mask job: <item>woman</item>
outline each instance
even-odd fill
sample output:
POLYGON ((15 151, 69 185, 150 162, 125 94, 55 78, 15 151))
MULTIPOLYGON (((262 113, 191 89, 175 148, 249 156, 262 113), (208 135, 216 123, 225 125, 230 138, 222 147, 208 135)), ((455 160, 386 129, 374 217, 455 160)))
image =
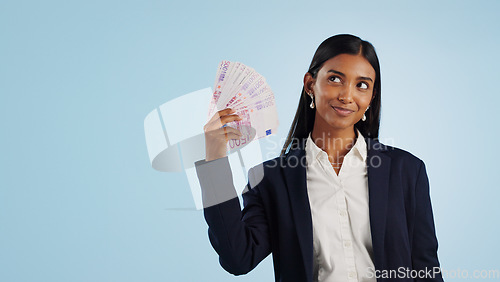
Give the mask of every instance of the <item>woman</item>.
POLYGON ((196 167, 202 190, 204 203, 219 203, 205 205, 204 214, 209 227, 209 237, 212 245, 219 255, 221 267, 237 276, 248 272, 272 252, 276 281, 422 281, 442 281, 437 254, 438 243, 436 238, 429 192, 429 185, 424 163, 408 152, 378 142, 381 96, 380 67, 374 48, 370 43, 352 35, 337 35, 327 39, 318 47, 305 78, 297 112, 280 156, 249 170, 249 183, 242 194, 244 207, 242 211, 233 186, 226 151, 227 140, 239 138, 240 133, 234 128, 220 126, 240 118, 230 109, 219 111, 205 127, 206 149, 206 160, 197 162, 196 167))

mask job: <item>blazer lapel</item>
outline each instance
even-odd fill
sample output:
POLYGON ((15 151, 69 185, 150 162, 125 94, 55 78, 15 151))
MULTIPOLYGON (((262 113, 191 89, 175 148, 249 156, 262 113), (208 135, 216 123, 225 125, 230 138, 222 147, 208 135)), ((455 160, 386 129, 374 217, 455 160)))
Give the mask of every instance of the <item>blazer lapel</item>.
POLYGON ((311 211, 306 186, 306 166, 305 152, 304 148, 306 139, 304 139, 299 148, 290 151, 286 159, 286 164, 283 168, 288 194, 290 199, 293 219, 294 219, 299 243, 302 254, 305 269, 306 277, 312 279, 313 261, 313 235, 311 211))
POLYGON ((369 212, 374 258, 374 265, 376 269, 385 269, 385 251, 384 242, 386 226, 389 183, 391 158, 383 151, 387 151, 387 147, 376 140, 369 138, 365 138, 367 146, 367 166, 369 193, 369 212))

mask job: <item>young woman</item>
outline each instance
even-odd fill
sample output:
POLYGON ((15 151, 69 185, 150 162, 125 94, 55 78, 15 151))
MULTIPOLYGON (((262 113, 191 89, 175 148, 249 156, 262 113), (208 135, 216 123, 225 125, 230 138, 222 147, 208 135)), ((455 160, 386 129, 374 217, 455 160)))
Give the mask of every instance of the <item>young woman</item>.
POLYGON ((238 139, 240 133, 234 128, 220 126, 240 118, 230 109, 220 110, 205 127, 206 159, 195 164, 201 185, 210 242, 219 255, 221 267, 236 276, 247 273, 272 252, 276 281, 442 281, 437 254, 438 243, 436 238, 426 170, 423 162, 409 152, 378 142, 381 100, 381 83, 379 62, 374 48, 370 43, 352 35, 338 35, 326 39, 318 48, 304 77, 304 85, 295 117, 280 156, 249 170, 249 182, 242 195, 244 206, 242 211, 233 185, 225 146, 229 139, 238 139))

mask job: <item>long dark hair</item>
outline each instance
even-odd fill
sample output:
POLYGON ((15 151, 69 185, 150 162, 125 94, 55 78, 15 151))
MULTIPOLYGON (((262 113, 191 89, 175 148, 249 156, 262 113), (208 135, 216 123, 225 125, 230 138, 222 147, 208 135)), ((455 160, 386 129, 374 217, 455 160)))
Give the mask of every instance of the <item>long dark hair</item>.
MULTIPOLYGON (((374 48, 372 44, 357 37, 349 34, 339 34, 331 37, 322 42, 316 51, 314 55, 308 71, 315 79, 318 72, 326 61, 340 54, 350 54, 355 55, 360 53, 371 65, 375 69, 376 75, 374 84, 373 97, 370 106, 366 113, 366 121, 359 121, 354 125, 361 133, 365 137, 378 139, 380 120, 381 96, 381 81, 379 61, 374 48)), ((314 125, 315 115, 316 110, 309 107, 310 102, 310 98, 302 87, 299 104, 285 143, 281 152, 281 156, 284 156, 288 148, 299 145, 298 142, 304 141, 312 130, 314 125)))

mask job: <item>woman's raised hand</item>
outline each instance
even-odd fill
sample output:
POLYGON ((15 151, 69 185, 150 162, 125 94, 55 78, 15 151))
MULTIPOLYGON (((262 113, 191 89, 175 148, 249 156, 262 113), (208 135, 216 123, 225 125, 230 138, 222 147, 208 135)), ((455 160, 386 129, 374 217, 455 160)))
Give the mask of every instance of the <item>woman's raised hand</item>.
POLYGON ((207 123, 204 127, 205 141, 206 152, 206 156, 205 160, 209 161, 225 157, 227 153, 227 144, 229 140, 233 140, 239 139, 242 135, 240 131, 234 128, 228 126, 222 127, 226 124, 233 121, 238 121, 242 119, 239 116, 235 114, 234 115, 235 111, 229 108, 226 108, 215 113, 214 115, 207 123))

